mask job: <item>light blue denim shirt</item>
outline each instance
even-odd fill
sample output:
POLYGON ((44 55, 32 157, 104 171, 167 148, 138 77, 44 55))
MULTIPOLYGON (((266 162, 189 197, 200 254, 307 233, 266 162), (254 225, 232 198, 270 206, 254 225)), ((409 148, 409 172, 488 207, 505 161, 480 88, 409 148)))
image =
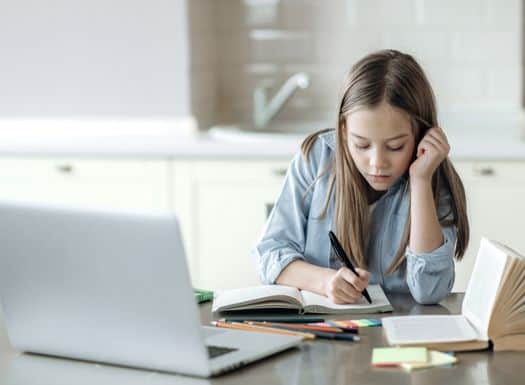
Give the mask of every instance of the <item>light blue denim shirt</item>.
MULTIPOLYGON (((330 200, 327 213, 322 220, 318 218, 323 209, 329 184, 329 174, 325 173, 312 188, 308 189, 317 176, 329 167, 335 151, 335 132, 331 131, 319 136, 312 147, 307 161, 300 152, 295 155, 288 169, 282 190, 270 215, 260 240, 252 252, 257 262, 257 268, 261 281, 266 284, 274 284, 281 271, 293 261, 299 259, 320 266, 338 269, 340 264, 331 251, 328 235, 329 230, 334 230, 334 195, 330 200)), ((385 274, 399 248, 406 219, 409 212, 408 180, 403 176, 377 201, 374 209, 371 213, 369 235, 366 252, 368 269, 370 273, 370 283, 380 284, 386 292, 410 293, 418 303, 437 303, 449 294, 454 282, 454 268, 453 257, 456 240, 456 230, 454 226, 442 228, 444 242, 439 248, 427 253, 413 253, 408 246, 405 251, 406 259, 399 269, 390 274, 385 274)), ((450 194, 443 194, 438 209, 439 217, 450 212, 450 194)))

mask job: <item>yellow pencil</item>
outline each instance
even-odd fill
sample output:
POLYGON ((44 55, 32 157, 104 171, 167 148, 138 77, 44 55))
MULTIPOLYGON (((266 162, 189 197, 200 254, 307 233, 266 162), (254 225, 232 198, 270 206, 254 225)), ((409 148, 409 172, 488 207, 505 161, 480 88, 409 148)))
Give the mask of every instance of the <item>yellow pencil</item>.
POLYGON ((249 331, 255 331, 269 333, 285 335, 298 336, 303 337, 303 339, 314 339, 317 337, 311 333, 299 332, 282 329, 268 327, 234 322, 230 323, 221 321, 212 321, 211 324, 217 327, 249 331))

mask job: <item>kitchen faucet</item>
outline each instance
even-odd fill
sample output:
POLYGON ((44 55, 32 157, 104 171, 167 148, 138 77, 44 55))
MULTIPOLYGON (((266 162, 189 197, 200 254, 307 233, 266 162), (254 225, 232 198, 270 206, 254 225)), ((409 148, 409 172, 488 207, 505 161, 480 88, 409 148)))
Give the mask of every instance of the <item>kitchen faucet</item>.
POLYGON ((261 129, 267 126, 270 121, 278 112, 282 108, 284 104, 291 96, 297 88, 306 89, 309 85, 309 75, 303 71, 290 76, 269 102, 267 100, 267 86, 263 85, 259 85, 254 89, 253 98, 253 105, 254 123, 256 128, 261 129))

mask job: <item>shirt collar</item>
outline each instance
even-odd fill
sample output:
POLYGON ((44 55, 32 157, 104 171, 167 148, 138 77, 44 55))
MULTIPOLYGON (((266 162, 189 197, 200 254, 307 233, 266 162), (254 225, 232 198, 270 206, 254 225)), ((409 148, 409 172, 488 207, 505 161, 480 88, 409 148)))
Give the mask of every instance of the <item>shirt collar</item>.
POLYGON ((335 151, 336 149, 336 140, 335 129, 328 132, 324 133, 319 136, 319 138, 321 138, 331 150, 335 151))

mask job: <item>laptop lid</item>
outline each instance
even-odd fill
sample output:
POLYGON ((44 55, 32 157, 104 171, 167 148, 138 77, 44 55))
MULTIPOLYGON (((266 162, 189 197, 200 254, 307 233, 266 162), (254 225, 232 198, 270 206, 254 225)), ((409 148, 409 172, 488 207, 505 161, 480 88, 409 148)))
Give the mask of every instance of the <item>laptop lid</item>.
POLYGON ((20 350, 160 370, 188 373, 203 376, 210 375, 209 364, 201 330, 197 307, 192 292, 179 226, 175 216, 166 214, 134 214, 118 212, 85 210, 52 206, 17 203, 0 203, 0 295, 9 338, 13 346, 20 350))

